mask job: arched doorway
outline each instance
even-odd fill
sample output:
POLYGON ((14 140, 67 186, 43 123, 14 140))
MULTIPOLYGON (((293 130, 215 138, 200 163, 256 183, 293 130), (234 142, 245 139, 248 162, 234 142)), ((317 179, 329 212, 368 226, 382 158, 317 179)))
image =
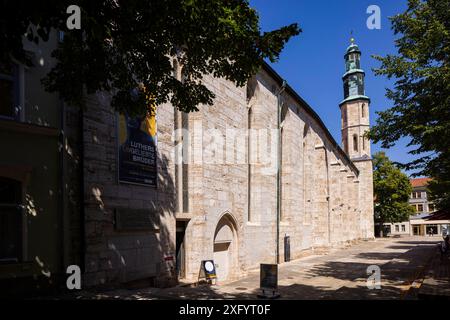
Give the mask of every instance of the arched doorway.
POLYGON ((214 238, 214 260, 216 267, 217 277, 219 282, 223 282, 231 279, 236 276, 235 272, 237 264, 237 240, 236 225, 231 215, 227 213, 219 221, 216 228, 214 238))

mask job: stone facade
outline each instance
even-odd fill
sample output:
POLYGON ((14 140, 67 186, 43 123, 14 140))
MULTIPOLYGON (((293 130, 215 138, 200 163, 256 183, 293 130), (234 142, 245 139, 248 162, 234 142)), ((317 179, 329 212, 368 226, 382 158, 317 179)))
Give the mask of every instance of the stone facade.
POLYGON ((174 206, 175 195, 174 176, 174 166, 171 156, 172 149, 171 134, 173 130, 174 114, 172 106, 160 106, 157 165, 159 169, 157 188, 133 185, 119 184, 117 174, 117 157, 118 153, 117 130, 117 116, 109 106, 109 97, 104 94, 98 94, 89 98, 83 117, 84 149, 84 208, 85 230, 85 267, 84 282, 86 286, 126 282, 156 276, 160 286, 168 285, 174 277, 174 263, 163 259, 169 255, 173 255, 175 227, 174 206), (159 216, 159 224, 155 232, 120 232, 115 229, 114 212, 119 208, 148 210, 159 216))
MULTIPOLYGON (((99 94, 91 98, 83 116, 84 131, 84 182, 86 258, 85 283, 89 285, 124 282, 145 278, 153 278, 158 286, 171 285, 176 277, 188 280, 197 280, 201 261, 211 259, 215 261, 220 282, 237 278, 263 263, 283 262, 288 238, 290 259, 295 259, 311 252, 361 239, 373 239, 373 206, 372 167, 369 157, 356 157, 346 148, 347 153, 342 150, 310 106, 288 86, 283 89, 283 81, 267 64, 245 87, 241 88, 226 80, 205 76, 205 83, 216 95, 213 106, 200 107, 198 112, 186 114, 176 111, 169 105, 158 106, 158 188, 119 184, 117 177, 117 117, 110 109, 108 96, 99 94), (114 213, 117 208, 126 208, 150 210, 159 217, 159 226, 155 232, 118 232, 114 226, 114 213), (178 259, 178 271, 173 258, 178 259)), ((347 123, 343 120, 343 133, 360 137, 370 121, 354 111, 358 101, 342 105, 341 110, 351 122, 347 123)), ((365 146, 366 154, 370 156, 370 143, 366 139, 365 146)))

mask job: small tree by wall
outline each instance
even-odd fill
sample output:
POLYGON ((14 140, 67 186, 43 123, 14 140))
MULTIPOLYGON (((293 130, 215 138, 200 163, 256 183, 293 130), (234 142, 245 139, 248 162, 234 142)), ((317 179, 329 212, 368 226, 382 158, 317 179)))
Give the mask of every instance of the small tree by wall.
POLYGON ((374 155, 373 165, 374 167, 374 188, 375 200, 374 202, 375 220, 380 226, 380 236, 383 237, 383 223, 397 223, 409 220, 410 215, 415 213, 415 210, 410 206, 408 202, 412 189, 408 176, 391 162, 384 152, 379 152, 374 155))

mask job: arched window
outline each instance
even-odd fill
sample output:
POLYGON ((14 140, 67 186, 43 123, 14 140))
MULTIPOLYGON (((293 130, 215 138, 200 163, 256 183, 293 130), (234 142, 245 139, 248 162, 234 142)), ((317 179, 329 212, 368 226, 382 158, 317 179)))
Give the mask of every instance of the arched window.
POLYGON ((305 139, 309 132, 310 127, 309 126, 308 124, 305 124, 303 132, 303 139, 305 139))
POLYGON ((362 104, 362 117, 365 118, 366 118, 366 105, 364 104, 362 104))
POLYGON ((355 133, 353 136, 353 148, 355 152, 358 152, 358 137, 355 133))
POLYGON ((16 263, 22 261, 22 212, 20 208, 20 205, 22 201, 22 186, 20 182, 9 178, 0 177, 0 261, 6 263, 16 263))
POLYGON ((256 92, 257 85, 257 81, 255 77, 253 77, 247 81, 246 90, 246 96, 247 104, 253 98, 256 92))

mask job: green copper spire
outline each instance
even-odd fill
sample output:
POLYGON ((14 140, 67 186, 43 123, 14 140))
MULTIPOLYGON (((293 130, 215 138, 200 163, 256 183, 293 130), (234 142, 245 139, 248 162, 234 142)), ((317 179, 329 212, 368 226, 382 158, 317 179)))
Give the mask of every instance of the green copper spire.
POLYGON ((369 99, 365 95, 365 89, 364 84, 365 72, 361 69, 361 65, 360 61, 361 57, 361 52, 358 46, 355 42, 355 40, 352 35, 350 46, 347 49, 344 58, 345 58, 346 72, 343 77, 344 85, 344 99, 349 100, 362 97, 369 99))

